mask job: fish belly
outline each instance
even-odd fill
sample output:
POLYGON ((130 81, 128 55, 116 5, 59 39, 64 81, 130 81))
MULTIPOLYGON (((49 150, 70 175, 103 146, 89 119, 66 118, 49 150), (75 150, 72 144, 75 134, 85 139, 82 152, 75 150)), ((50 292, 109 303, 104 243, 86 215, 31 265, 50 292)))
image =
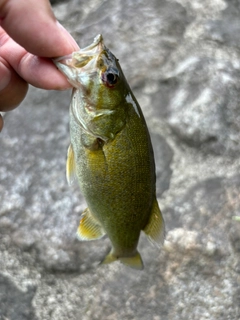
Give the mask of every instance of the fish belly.
POLYGON ((73 118, 71 122, 71 142, 73 147, 76 164, 77 175, 82 193, 85 197, 86 201, 91 212, 101 224, 109 237, 116 252, 120 255, 130 255, 136 248, 141 230, 145 227, 148 221, 155 193, 155 169, 152 148, 145 122, 134 113, 133 113, 123 130, 118 133, 112 141, 103 144, 101 148, 94 150, 84 147, 80 142, 83 131, 76 123, 73 118))

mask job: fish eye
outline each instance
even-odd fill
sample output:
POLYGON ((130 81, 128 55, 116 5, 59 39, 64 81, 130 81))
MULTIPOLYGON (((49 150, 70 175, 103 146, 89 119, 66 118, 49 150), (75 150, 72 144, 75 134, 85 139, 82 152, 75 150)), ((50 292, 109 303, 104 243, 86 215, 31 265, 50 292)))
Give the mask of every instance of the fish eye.
POLYGON ((110 72, 110 73, 107 74, 107 80, 110 85, 113 85, 117 83, 118 79, 118 75, 110 72))
POLYGON ((109 87, 113 87, 119 80, 119 72, 116 68, 112 67, 109 67, 101 76, 102 80, 105 85, 109 87))

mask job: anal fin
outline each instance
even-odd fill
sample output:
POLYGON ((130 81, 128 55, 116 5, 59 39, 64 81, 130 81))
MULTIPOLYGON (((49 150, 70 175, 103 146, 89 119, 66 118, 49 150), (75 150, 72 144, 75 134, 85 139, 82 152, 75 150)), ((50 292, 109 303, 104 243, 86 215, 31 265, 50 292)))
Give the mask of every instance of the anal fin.
POLYGON ((165 229, 164 222, 156 197, 153 202, 151 214, 148 223, 144 229, 145 234, 148 236, 149 240, 157 246, 160 247, 163 245, 165 234, 165 229))
POLYGON ((85 209, 82 215, 79 226, 77 232, 77 238, 80 240, 94 240, 102 238, 105 234, 105 232, 101 225, 100 224, 93 216, 88 208, 86 209, 85 209))

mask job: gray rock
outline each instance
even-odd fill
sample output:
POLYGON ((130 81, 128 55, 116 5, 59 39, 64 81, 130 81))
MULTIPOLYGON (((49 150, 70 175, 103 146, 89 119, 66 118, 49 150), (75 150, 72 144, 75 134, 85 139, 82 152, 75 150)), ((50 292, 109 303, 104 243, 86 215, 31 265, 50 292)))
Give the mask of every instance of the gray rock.
POLYGON ((174 81, 175 90, 172 90, 168 105, 169 111, 168 121, 170 126, 179 139, 205 152, 211 152, 215 154, 227 153, 229 155, 237 156, 239 153, 239 119, 238 106, 240 97, 239 92, 240 82, 239 84, 240 66, 237 60, 228 60, 225 58, 216 58, 209 55, 203 56, 191 51, 183 60, 178 61, 173 71, 169 73, 167 79, 170 83, 174 81))
POLYGON ((2 274, 0 274, 0 319, 7 319, 30 320, 36 320, 34 309, 32 305, 32 300, 35 294, 36 288, 29 286, 27 291, 23 291, 14 284, 10 278, 2 274))
POLYGON ((70 100, 70 92, 49 92, 31 88, 27 97, 18 109, 5 115, 5 125, 0 140, 0 318, 14 320, 28 319, 55 320, 64 319, 103 320, 120 319, 157 320, 201 319, 236 320, 240 319, 240 222, 233 220, 232 216, 239 216, 240 169, 239 152, 239 47, 238 22, 240 15, 239 2, 218 0, 208 1, 185 0, 171 1, 108 1, 94 0, 88 1, 75 0, 58 2, 54 8, 57 17, 72 34, 82 47, 89 44, 97 33, 102 33, 106 43, 119 59, 125 74, 142 108, 151 134, 155 155, 157 179, 157 194, 166 224, 166 239, 164 247, 160 250, 150 245, 145 236, 141 236, 139 247, 145 266, 144 272, 136 272, 116 262, 108 266, 97 266, 111 246, 107 238, 90 242, 77 242, 75 235, 81 214, 86 205, 77 184, 68 187, 65 177, 65 161, 69 142, 68 123, 68 108, 70 100))
POLYGON ((106 44, 111 50, 120 60, 121 65, 129 81, 133 84, 143 80, 147 77, 158 77, 159 70, 159 66, 163 65, 171 52, 175 49, 177 44, 183 37, 186 27, 191 20, 187 13, 186 9, 177 2, 171 2, 164 0, 153 0, 149 6, 145 0, 133 1, 135 0, 113 1, 107 0, 105 1, 96 1, 94 6, 90 10, 80 1, 73 1, 65 4, 65 11, 62 7, 56 9, 56 15, 60 14, 60 20, 63 15, 62 12, 66 14, 62 21, 69 28, 81 47, 88 45, 97 34, 102 33, 106 44), (79 21, 71 21, 71 15, 82 10, 88 11, 88 14, 81 13, 81 18, 79 15, 79 21), (135 45, 136 43, 140 43, 140 47, 135 45))
POLYGON ((164 114, 172 131, 180 141, 199 149, 205 153, 212 153, 218 155, 224 153, 228 156, 238 156, 239 152, 239 121, 238 106, 240 97, 239 92, 239 70, 240 72, 238 45, 238 23, 239 13, 237 4, 232 3, 228 3, 227 8, 221 11, 220 3, 217 8, 217 1, 214 4, 219 11, 214 14, 205 14, 208 19, 204 19, 200 11, 195 10, 194 14, 199 15, 188 28, 185 34, 185 38, 175 51, 167 62, 162 71, 162 79, 160 79, 160 88, 163 87, 165 92, 161 100, 164 104, 167 110, 164 114), (215 19, 209 19, 211 16, 215 19))
MULTIPOLYGON (((173 228, 168 234, 167 241, 165 246, 167 254, 166 259, 174 261, 178 276, 170 287, 170 295, 174 295, 178 302, 174 307, 174 316, 170 319, 178 319, 177 315, 181 315, 180 319, 188 318, 191 311, 194 315, 194 320, 201 316, 205 319, 208 317, 212 319, 225 319, 228 317, 235 319, 240 315, 238 306, 240 302, 239 289, 240 278, 239 277, 239 271, 240 253, 239 249, 240 233, 240 224, 232 220, 233 214, 239 212, 239 203, 237 199, 240 191, 240 175, 228 178, 218 177, 211 178, 199 183, 187 190, 185 194, 172 203, 170 208, 165 211, 167 225, 173 228), (182 288, 184 285, 186 289, 185 292, 178 288, 182 288), (176 222, 171 225, 170 221, 176 222), (218 294, 221 293, 221 299, 218 294), (231 270, 230 274, 227 270, 231 270)), ((171 276, 175 278, 169 270, 171 276)))
POLYGON ((156 171, 156 175, 157 183, 156 181, 157 196, 160 196, 164 191, 168 190, 170 184, 171 174, 172 176, 171 164, 173 156, 173 152, 171 148, 164 137, 156 133, 154 135, 152 132, 151 137, 154 150, 155 159, 156 171))

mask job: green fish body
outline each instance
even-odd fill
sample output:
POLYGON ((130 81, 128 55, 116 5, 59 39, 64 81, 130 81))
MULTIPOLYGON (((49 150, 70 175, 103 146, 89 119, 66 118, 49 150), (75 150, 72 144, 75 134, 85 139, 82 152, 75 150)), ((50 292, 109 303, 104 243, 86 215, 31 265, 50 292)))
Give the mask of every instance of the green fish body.
POLYGON ((104 258, 103 263, 108 263, 118 260, 134 269, 142 269, 143 265, 141 257, 137 250, 140 233, 142 229, 155 244, 161 245, 164 238, 164 222, 156 198, 156 183, 154 157, 149 133, 141 110, 124 76, 117 59, 103 43, 102 35, 98 35, 90 46, 62 59, 55 62, 59 69, 67 76, 70 83, 74 86, 70 109, 70 131, 71 143, 68 151, 67 170, 67 178, 70 184, 76 174, 82 192, 86 200, 88 207, 83 213, 77 233, 79 240, 91 240, 98 239, 107 234, 112 244, 112 251, 104 258))

